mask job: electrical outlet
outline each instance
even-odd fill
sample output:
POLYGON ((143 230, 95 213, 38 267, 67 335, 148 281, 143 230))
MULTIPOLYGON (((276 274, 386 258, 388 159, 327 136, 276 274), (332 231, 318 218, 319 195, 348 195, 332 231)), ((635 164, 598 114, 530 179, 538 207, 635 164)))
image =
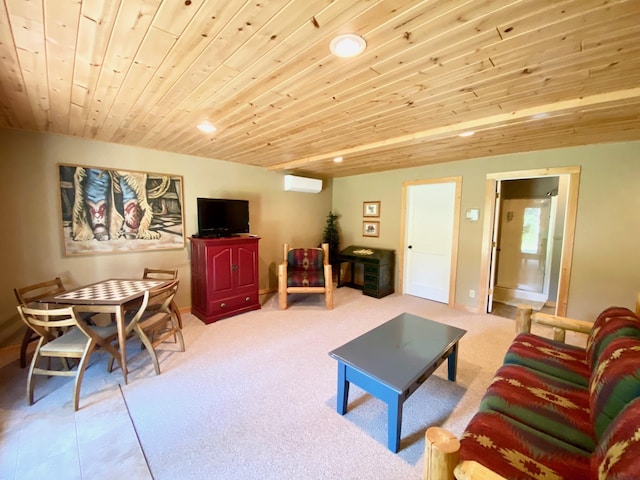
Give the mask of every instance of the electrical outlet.
POLYGON ((469 297, 471 298, 475 298, 476 294, 475 290, 471 289, 469 291, 469 297))

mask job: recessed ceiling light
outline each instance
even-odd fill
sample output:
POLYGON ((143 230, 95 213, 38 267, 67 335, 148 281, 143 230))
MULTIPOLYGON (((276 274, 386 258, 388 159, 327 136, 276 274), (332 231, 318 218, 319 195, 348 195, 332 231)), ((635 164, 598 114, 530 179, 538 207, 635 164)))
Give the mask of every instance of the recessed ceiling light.
POLYGON ((197 125, 197 128, 201 131, 205 133, 212 133, 218 130, 217 129, 217 128, 209 122, 205 121, 197 125))
POLYGON ((343 161, 343 157, 339 156, 334 158, 333 157, 333 162, 336 163, 341 163, 343 161))
POLYGON ((469 137, 473 135, 474 135, 475 132, 473 131, 468 131, 459 134, 460 137, 469 137))
POLYGON ((549 113, 543 112, 541 113, 535 114, 530 118, 535 119, 541 119, 545 118, 549 116, 549 113))
POLYGON ((353 57, 362 53, 366 47, 366 43, 363 37, 356 34, 347 33, 339 35, 333 38, 330 44, 330 51, 335 55, 341 57, 353 57))

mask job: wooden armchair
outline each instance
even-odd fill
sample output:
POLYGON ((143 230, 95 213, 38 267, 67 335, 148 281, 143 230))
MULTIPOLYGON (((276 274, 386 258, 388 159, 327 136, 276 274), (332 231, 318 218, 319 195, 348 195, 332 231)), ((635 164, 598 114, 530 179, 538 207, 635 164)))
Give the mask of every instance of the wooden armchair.
POLYGON ((323 243, 321 248, 290 248, 288 244, 284 244, 284 262, 278 266, 278 276, 279 309, 287 309, 287 294, 292 293, 320 293, 324 295, 327 309, 333 309, 333 289, 332 268, 329 262, 328 243, 323 243))

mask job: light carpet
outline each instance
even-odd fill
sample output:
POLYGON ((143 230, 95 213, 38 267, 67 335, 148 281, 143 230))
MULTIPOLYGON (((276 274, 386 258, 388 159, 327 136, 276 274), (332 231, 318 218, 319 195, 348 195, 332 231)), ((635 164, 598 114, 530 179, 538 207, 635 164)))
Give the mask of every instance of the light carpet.
POLYGON ((420 479, 423 471, 424 434, 429 425, 443 426, 459 436, 471 417, 514 335, 512 321, 488 315, 474 315, 450 309, 440 304, 408 296, 396 295, 378 299, 363 296, 360 291, 344 288, 336 291, 336 308, 332 311, 325 310, 322 295, 301 296, 285 311, 278 311, 275 295, 266 302, 262 310, 227 319, 207 326, 192 318, 188 322, 186 330, 188 349, 186 353, 173 353, 163 360, 163 374, 131 383, 122 390, 154 479, 160 480, 184 477, 196 479, 420 479), (387 405, 355 386, 351 387, 347 414, 343 417, 336 412, 337 363, 327 355, 329 351, 405 311, 469 330, 460 343, 457 383, 446 380, 446 362, 404 404, 400 451, 397 455, 387 449, 387 405))
POLYGON ((0 478, 187 479, 422 479, 424 435, 429 426, 441 426, 459 436, 478 406, 514 335, 514 321, 486 314, 471 314, 412 296, 395 294, 377 300, 348 287, 335 290, 335 310, 326 311, 322 295, 290 295, 291 304, 286 311, 278 311, 276 294, 263 299, 263 309, 205 325, 192 315, 184 315, 185 352, 178 352, 174 343, 160 347, 161 376, 155 375, 147 354, 132 339, 128 351, 130 370, 128 385, 123 385, 119 370, 106 374, 104 353, 95 353, 83 382, 79 412, 74 414, 71 401, 72 381, 64 378, 45 379, 36 386, 36 404, 29 408, 24 400, 25 370, 18 369, 17 362, 0 366, 3 383, 0 414, 0 478), (328 352, 405 311, 468 330, 460 342, 457 383, 447 381, 446 361, 404 404, 400 450, 396 455, 387 448, 387 405, 352 384, 345 416, 336 413, 337 364, 328 352), (64 437, 54 430, 64 424, 64 437), (27 438, 41 426, 47 430, 27 438), (53 454, 41 454, 56 444, 53 454))

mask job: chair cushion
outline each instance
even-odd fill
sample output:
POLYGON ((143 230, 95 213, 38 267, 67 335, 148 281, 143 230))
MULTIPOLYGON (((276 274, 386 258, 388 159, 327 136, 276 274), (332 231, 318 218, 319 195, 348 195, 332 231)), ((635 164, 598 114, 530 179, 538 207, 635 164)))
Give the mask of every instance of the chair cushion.
POLYGON ((62 335, 43 345, 40 350, 41 354, 48 356, 53 356, 65 353, 73 353, 80 356, 84 351, 90 339, 79 328, 74 326, 62 335))
POLYGON ((600 356, 589 386, 591 407, 591 415, 596 435, 599 439, 611 422, 628 403, 640 396, 640 339, 625 337, 612 339, 600 356))
POLYGON ((596 444, 589 409, 589 393, 587 388, 519 365, 505 365, 498 369, 491 384, 484 395, 479 411, 496 411, 519 422, 586 451, 594 451, 596 444))
POLYGON ((309 270, 311 271, 303 270, 295 270, 289 272, 287 276, 287 287, 325 287, 324 274, 324 270, 309 270))
POLYGON ((504 363, 521 365, 585 387, 588 386, 591 373, 586 357, 585 349, 528 333, 523 333, 516 337, 505 355, 504 363))
POLYGON ((287 287, 325 287, 323 257, 323 250, 315 248, 307 249, 298 248, 289 250, 287 257, 287 287))
POLYGON ((617 415, 615 419, 604 432, 598 445, 592 457, 592 478, 600 480, 633 480, 638 478, 638 458, 640 458, 640 397, 630 403, 617 415))
POLYGON ((568 479, 589 478, 590 466, 590 453, 538 431, 500 413, 492 411, 482 411, 476 413, 469 423, 461 439, 460 459, 465 460, 474 460, 510 480, 551 479, 568 479))
POLYGON ((296 248, 294 249, 290 249, 287 256, 288 268, 290 270, 323 270, 323 250, 315 248, 306 249, 302 248, 296 248))
POLYGON ((588 337, 586 346, 587 358, 591 371, 593 371, 599 356, 604 348, 615 338, 625 336, 636 337, 640 337, 640 320, 636 314, 627 308, 621 307, 609 307, 598 316, 588 337))

